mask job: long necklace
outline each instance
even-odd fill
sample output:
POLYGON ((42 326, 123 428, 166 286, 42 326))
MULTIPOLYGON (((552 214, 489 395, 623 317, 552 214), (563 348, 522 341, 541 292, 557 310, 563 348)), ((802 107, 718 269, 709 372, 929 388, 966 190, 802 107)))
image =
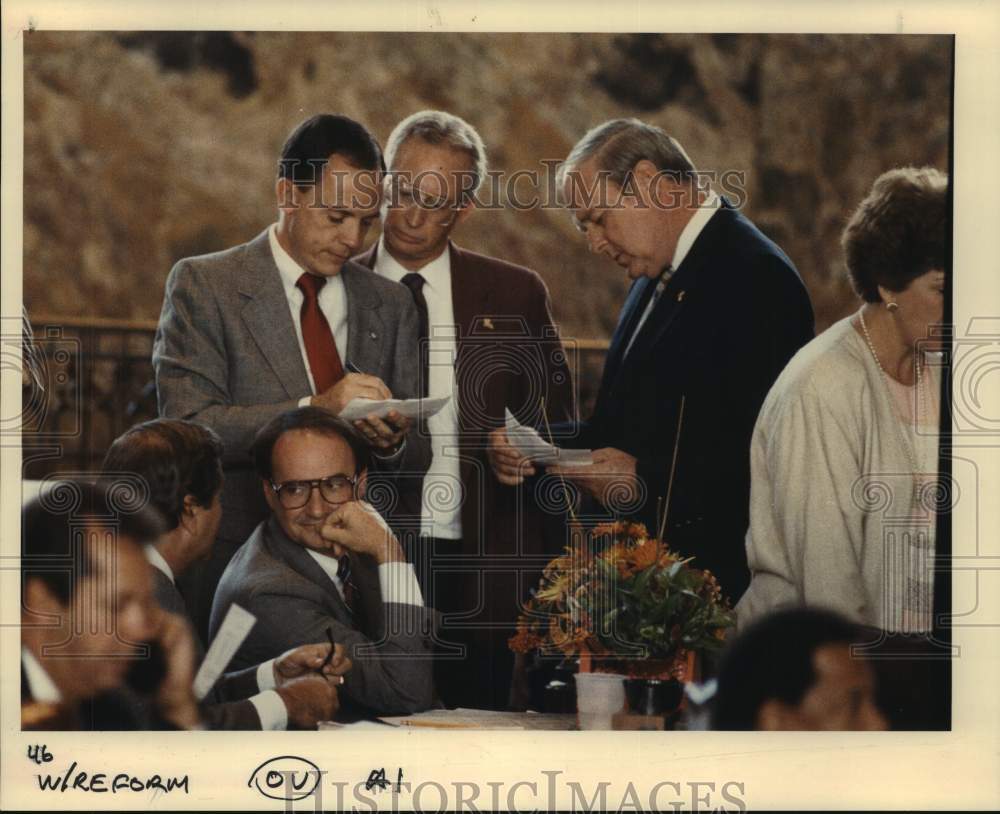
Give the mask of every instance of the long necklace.
MULTIPOLYGON (((860 324, 868 347, 885 383, 887 393, 891 404, 894 398, 890 388, 889 377, 882 364, 876 351, 864 318, 862 309, 859 313, 860 324)), ((926 415, 922 382, 920 358, 915 359, 915 379, 918 401, 918 411, 914 418, 914 431, 916 435, 920 415, 926 415)), ((915 444, 914 442, 910 442, 900 429, 899 433, 907 456, 911 464, 915 485, 919 484, 919 476, 921 469, 917 462, 915 444)))

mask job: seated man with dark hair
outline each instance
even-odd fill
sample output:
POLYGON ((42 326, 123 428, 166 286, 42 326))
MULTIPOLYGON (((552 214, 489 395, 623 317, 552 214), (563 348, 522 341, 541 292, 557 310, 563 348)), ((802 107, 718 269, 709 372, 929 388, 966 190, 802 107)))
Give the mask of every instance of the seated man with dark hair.
POLYGON ((165 728, 188 729, 200 726, 199 711, 191 690, 194 666, 194 647, 183 619, 159 609, 154 599, 150 571, 140 546, 157 538, 163 527, 153 510, 124 505, 103 487, 79 482, 63 482, 26 505, 22 511, 21 604, 22 729, 103 730, 165 728), (141 702, 138 692, 149 695, 149 703, 141 702))
POLYGON ((772 613, 741 632, 728 648, 721 665, 711 728, 718 730, 886 730, 886 722, 875 701, 875 675, 869 664, 851 652, 851 645, 864 641, 861 629, 836 614, 819 609, 797 608, 772 613))
POLYGON ((362 502, 366 489, 368 449, 349 426, 324 408, 308 407, 288 411, 270 421, 257 433, 252 452, 271 517, 260 525, 234 555, 222 577, 213 603, 210 628, 214 634, 234 601, 255 615, 258 621, 233 659, 234 668, 254 665, 297 645, 322 640, 328 633, 349 652, 354 664, 341 689, 343 702, 369 713, 410 713, 430 707, 433 694, 431 643, 438 619, 435 611, 425 607, 418 583, 397 539, 372 507, 362 502))
MULTIPOLYGON (((103 462, 105 477, 128 482, 137 478, 148 488, 149 501, 166 522, 169 529, 144 550, 153 568, 154 595, 165 610, 187 617, 185 604, 174 578, 203 563, 212 550, 221 515, 220 498, 222 487, 222 444, 215 432, 204 426, 184 420, 160 419, 134 426, 113 442, 103 462)), ((265 662, 221 677, 201 710, 208 727, 227 730, 314 728, 318 721, 331 719, 337 707, 337 692, 317 671, 330 651, 330 643, 304 645, 265 662)), ((340 646, 331 660, 322 667, 323 674, 338 686, 351 665, 340 646)), ((198 663, 204 658, 204 646, 196 640, 198 663)))

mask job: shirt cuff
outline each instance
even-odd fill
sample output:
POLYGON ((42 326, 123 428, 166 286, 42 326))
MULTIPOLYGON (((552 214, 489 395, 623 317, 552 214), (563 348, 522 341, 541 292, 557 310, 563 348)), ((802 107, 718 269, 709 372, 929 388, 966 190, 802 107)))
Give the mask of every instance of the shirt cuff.
POLYGON ((379 565, 378 573, 382 598, 385 603, 391 602, 396 603, 423 606, 424 602, 422 595, 412 564, 398 561, 391 561, 379 565))
POLYGON ((311 400, 312 396, 308 395, 301 398, 298 402, 298 408, 307 407, 311 405, 311 400))
POLYGON ((272 659, 260 664, 257 669, 256 675, 258 690, 262 692, 275 689, 276 683, 274 673, 274 664, 275 660, 272 659))
POLYGON ((286 730, 288 721, 287 712, 283 701, 275 690, 269 690, 253 696, 249 699, 256 709, 261 722, 261 729, 267 731, 286 730))
POLYGON ((373 456, 381 460, 389 461, 394 460, 401 455, 406 445, 406 438, 404 437, 398 448, 393 452, 389 454, 380 454, 377 448, 373 448, 372 453, 373 456))

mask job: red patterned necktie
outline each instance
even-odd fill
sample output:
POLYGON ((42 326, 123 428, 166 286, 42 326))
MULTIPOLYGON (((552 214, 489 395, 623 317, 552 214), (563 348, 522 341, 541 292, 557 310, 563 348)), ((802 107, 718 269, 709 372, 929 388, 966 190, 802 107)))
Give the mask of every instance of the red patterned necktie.
POLYGON ((304 298, 300 314, 300 318, 303 341, 317 394, 321 394, 344 376, 344 370, 330 326, 318 303, 318 293, 326 282, 326 278, 303 272, 295 285, 302 291, 304 298))

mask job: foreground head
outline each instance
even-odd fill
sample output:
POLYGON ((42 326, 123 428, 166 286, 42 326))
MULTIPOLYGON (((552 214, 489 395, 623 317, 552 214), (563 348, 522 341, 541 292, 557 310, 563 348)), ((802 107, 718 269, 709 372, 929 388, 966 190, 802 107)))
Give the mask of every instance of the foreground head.
POLYGON ((340 115, 320 114, 304 121, 290 134, 283 147, 279 164, 276 193, 279 210, 278 238, 281 245, 302 268, 315 275, 327 277, 338 274, 344 262, 360 249, 367 231, 378 216, 382 175, 385 168, 380 147, 374 138, 360 123, 340 115))
POLYGON ((127 671, 143 653, 136 645, 154 639, 161 618, 153 597, 150 570, 140 546, 154 542, 164 528, 156 513, 147 507, 133 508, 128 493, 80 482, 64 482, 27 504, 22 513, 22 642, 31 649, 67 701, 80 701, 121 685, 127 671))
POLYGON ((330 547, 319 538, 319 531, 326 517, 344 502, 363 499, 369 451, 350 426, 323 408, 305 407, 287 412, 271 420, 257 433, 252 450, 255 466, 261 478, 265 498, 278 523, 289 539, 303 546, 323 551, 330 547))
POLYGON ((657 277, 671 261, 680 232, 693 213, 692 201, 696 200, 697 172, 692 162, 678 142, 661 129, 635 119, 616 119, 593 128, 575 145, 556 173, 563 203, 572 211, 575 224, 586 236, 591 251, 605 255, 627 270, 631 280, 642 276, 657 277))
POLYGON ((718 730, 879 730, 887 728, 885 720, 875 703, 875 678, 869 663, 851 654, 851 646, 862 641, 859 629, 836 614, 822 610, 800 608, 778 611, 761 619, 739 634, 730 646, 721 664, 712 727, 718 730))
POLYGON ((936 169, 908 167, 890 170, 876 179, 870 192, 853 214, 842 235, 848 275, 855 290, 864 301, 885 306, 907 346, 928 338, 931 327, 943 322, 943 292, 949 275, 948 238, 951 223, 947 176, 936 169))
POLYGON ((206 426, 181 419, 157 419, 134 426, 114 441, 106 454, 102 468, 106 475, 135 475, 148 487, 150 504, 162 515, 169 533, 181 529, 191 561, 201 559, 209 554, 221 519, 222 444, 217 434, 206 426))
POLYGON ((447 112, 426 110, 416 113, 401 121, 390 134, 386 147, 386 159, 389 170, 383 226, 384 240, 391 254, 402 264, 415 271, 443 253, 452 230, 471 212, 475 194, 487 173, 486 151, 481 137, 469 123, 447 112))

